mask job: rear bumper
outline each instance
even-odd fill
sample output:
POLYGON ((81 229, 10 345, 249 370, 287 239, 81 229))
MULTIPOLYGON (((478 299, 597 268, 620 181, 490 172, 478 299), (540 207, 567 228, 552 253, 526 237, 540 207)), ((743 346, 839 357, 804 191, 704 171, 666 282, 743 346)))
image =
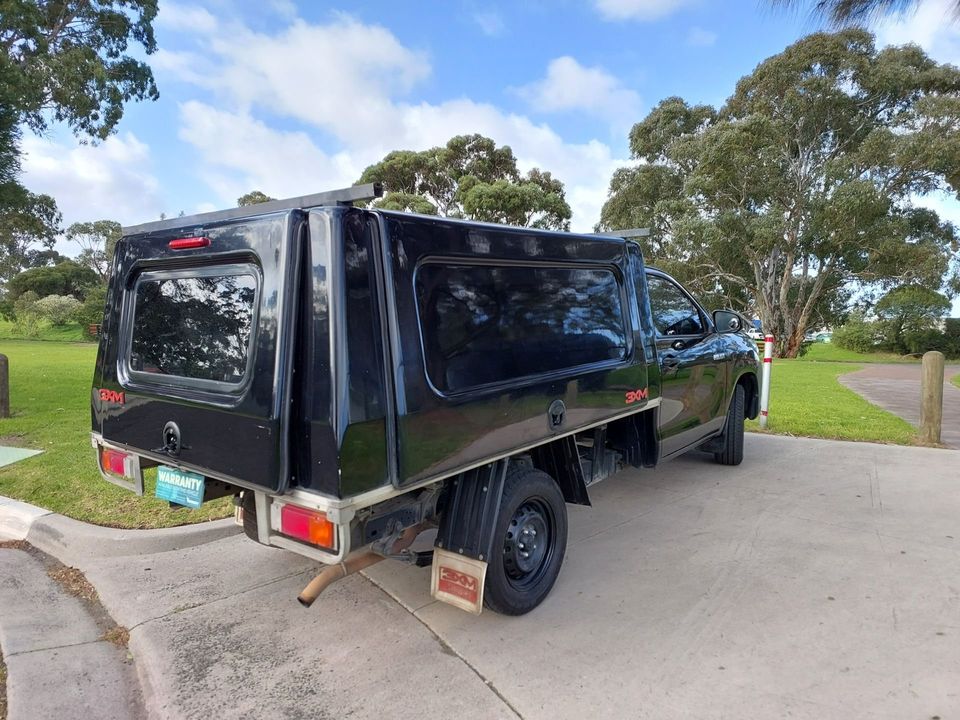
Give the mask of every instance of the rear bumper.
POLYGON ((253 492, 255 496, 260 543, 289 550, 327 564, 335 564, 341 562, 351 550, 351 522, 355 515, 356 507, 348 501, 338 501, 302 491, 292 491, 279 496, 274 496, 229 477, 210 473, 207 469, 180 463, 168 456, 145 452, 139 449, 104 440, 100 433, 91 432, 91 443, 96 452, 98 468, 103 479, 138 495, 144 496, 143 470, 162 464, 189 472, 193 472, 237 487, 246 492, 253 492), (281 509, 286 503, 326 513, 329 520, 336 526, 337 546, 335 551, 319 548, 279 534, 281 509), (129 477, 122 477, 105 469, 103 462, 103 449, 117 451, 129 455, 129 477))

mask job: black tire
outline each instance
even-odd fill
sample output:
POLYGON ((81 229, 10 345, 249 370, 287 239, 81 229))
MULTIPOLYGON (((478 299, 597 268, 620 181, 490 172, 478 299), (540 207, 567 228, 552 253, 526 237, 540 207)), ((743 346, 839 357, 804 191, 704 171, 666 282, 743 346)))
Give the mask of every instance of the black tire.
POLYGON ((745 408, 745 392, 743 386, 738 384, 735 389, 733 397, 731 401, 726 420, 723 435, 724 442, 721 450, 714 453, 714 460, 720 464, 735 466, 741 464, 743 457, 745 408))
POLYGON ((255 500, 255 495, 253 491, 243 490, 241 500, 241 507, 243 511, 243 529, 246 536, 250 539, 259 542, 258 527, 255 500))
POLYGON ((500 507, 500 513, 495 532, 493 550, 487 568, 484 598, 484 604, 495 612, 506 615, 522 615, 534 609, 545 599, 558 577, 565 553, 568 527, 565 501, 557 484, 548 474, 530 467, 518 466, 508 471, 500 507))

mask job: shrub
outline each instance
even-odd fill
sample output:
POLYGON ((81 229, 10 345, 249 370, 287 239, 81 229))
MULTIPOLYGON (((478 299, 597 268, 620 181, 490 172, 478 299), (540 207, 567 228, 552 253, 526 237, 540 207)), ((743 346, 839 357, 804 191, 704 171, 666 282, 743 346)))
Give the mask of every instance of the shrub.
POLYGON ((960 318, 949 318, 945 320, 944 330, 944 334, 946 338, 948 347, 948 354, 955 358, 960 357, 960 318))
POLYGON ((59 295, 48 295, 35 302, 35 307, 40 316, 48 320, 55 326, 62 326, 74 320, 82 306, 81 302, 74 297, 59 295))
POLYGON ((40 314, 36 306, 39 299, 36 293, 32 291, 27 291, 20 295, 14 302, 14 325, 19 335, 26 337, 36 337, 39 333, 40 314))
POLYGON ((877 329, 874 324, 866 321, 862 317, 851 316, 845 324, 835 329, 832 338, 832 342, 841 348, 867 354, 875 349, 877 337, 877 329))
POLYGON ((921 330, 917 332, 907 333, 904 337, 904 341, 909 351, 913 353, 924 353, 933 350, 938 350, 948 357, 953 358, 960 356, 960 346, 953 343, 948 335, 937 330, 921 330))
POLYGON ((107 288, 101 285, 90 290, 87 295, 82 306, 77 314, 77 321, 81 324, 85 337, 93 337, 89 331, 91 325, 99 324, 103 321, 106 298, 107 288))
POLYGON ((0 301, 0 317, 10 322, 15 322, 16 316, 14 305, 14 302, 9 296, 0 301))

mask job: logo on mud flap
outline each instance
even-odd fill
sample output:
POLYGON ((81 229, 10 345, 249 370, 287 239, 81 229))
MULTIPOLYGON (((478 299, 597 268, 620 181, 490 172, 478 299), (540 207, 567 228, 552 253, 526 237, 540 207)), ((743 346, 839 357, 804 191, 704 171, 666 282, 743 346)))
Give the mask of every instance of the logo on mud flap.
POLYGON ((117 391, 106 389, 99 389, 99 396, 101 401, 107 403, 112 403, 121 405, 125 404, 125 393, 122 391, 117 391))
POLYGON ((478 598, 479 583, 478 579, 468 574, 446 567, 441 566, 438 585, 439 590, 461 598, 471 603, 478 603, 478 598))
POLYGON ((648 388, 636 389, 638 390, 628 391, 625 394, 625 404, 631 404, 648 398, 648 388))

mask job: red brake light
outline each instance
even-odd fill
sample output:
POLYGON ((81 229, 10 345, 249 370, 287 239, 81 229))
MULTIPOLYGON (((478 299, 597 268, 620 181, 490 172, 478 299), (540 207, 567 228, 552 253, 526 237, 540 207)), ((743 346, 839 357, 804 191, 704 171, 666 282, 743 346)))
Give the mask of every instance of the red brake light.
POLYGON ((128 454, 113 450, 104 448, 102 451, 102 465, 103 469, 115 474, 122 476, 127 476, 125 460, 129 457, 128 454))
POLYGON ((168 243, 168 247, 173 250, 193 249, 210 246, 210 238, 206 237, 189 237, 172 240, 168 243))
POLYGON ((288 504, 284 504, 281 509, 281 533, 326 548, 334 548, 336 544, 336 536, 334 524, 328 520, 325 513, 288 504))

